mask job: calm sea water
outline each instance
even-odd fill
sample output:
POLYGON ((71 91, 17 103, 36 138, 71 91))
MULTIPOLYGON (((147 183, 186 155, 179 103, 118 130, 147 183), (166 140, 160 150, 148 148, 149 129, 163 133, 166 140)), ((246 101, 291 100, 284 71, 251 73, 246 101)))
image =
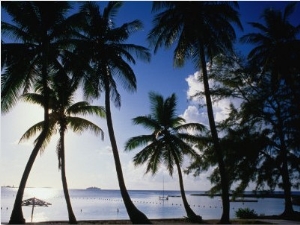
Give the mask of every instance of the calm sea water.
MULTIPOLYGON (((72 206, 77 220, 84 220, 129 219, 123 202, 119 190, 94 190, 70 189, 70 194, 72 206)), ((162 196, 162 191, 151 191, 135 190, 129 192, 132 200, 138 209, 145 213, 149 219, 172 218, 183 218, 186 214, 182 202, 179 191, 165 191, 164 195, 173 196, 166 200, 160 200, 158 196, 162 196)), ((34 197, 38 198, 52 204, 48 207, 34 207, 33 222, 46 221, 68 220, 68 216, 63 191, 58 189, 48 188, 26 188, 23 200, 34 197)), ((195 213, 201 215, 203 219, 220 219, 222 211, 222 203, 219 197, 212 198, 204 196, 194 196, 190 194, 203 193, 195 191, 186 191, 188 201, 195 213)), ((264 199, 258 199, 258 202, 231 202, 231 218, 235 218, 235 211, 239 208, 247 208, 254 209, 256 213, 270 215, 282 213, 284 206, 284 199, 279 199, 266 198, 264 199)), ((17 190, 16 188, 1 188, 1 222, 8 222, 10 217, 17 190)), ((31 222, 31 206, 23 206, 23 213, 27 222, 31 222)), ((294 206, 294 209, 300 211, 300 206, 294 206)))

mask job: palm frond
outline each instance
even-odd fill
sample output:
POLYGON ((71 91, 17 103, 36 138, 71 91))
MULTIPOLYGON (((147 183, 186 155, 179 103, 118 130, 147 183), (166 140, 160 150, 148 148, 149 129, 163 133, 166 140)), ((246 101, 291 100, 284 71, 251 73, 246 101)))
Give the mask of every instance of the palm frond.
POLYGON ((39 132, 41 132, 44 126, 44 121, 42 121, 30 127, 22 136, 19 141, 19 143, 20 143, 29 139, 36 135, 39 132))
POLYGON ((147 116, 139 116, 132 119, 134 125, 141 125, 145 128, 151 130, 160 130, 161 128, 160 124, 153 118, 149 115, 147 116))
POLYGON ((23 100, 26 102, 36 104, 42 106, 40 107, 44 107, 44 103, 45 99, 43 95, 36 93, 26 93, 22 95, 21 98, 23 100))
POLYGON ((66 111, 67 114, 72 115, 96 115, 102 118, 105 118, 106 116, 105 112, 105 108, 101 106, 91 106, 88 102, 84 101, 80 102, 78 102, 70 106, 66 111))
POLYGON ((141 146, 143 147, 144 146, 148 144, 154 140, 156 138, 152 135, 140 135, 142 136, 138 136, 130 138, 125 144, 125 151, 129 151, 141 146))
POLYGON ((287 4, 284 10, 283 17, 283 21, 287 21, 290 15, 295 11, 297 2, 292 2, 288 4, 287 4))
POLYGON ((179 131, 177 132, 192 130, 190 131, 194 131, 203 132, 207 130, 206 126, 202 124, 198 123, 187 123, 173 128, 175 129, 173 130, 179 131))
POLYGON ((78 117, 67 117, 67 126, 71 128, 73 132, 81 134, 83 131, 87 130, 91 131, 97 135, 100 135, 102 140, 104 139, 104 133, 102 129, 100 127, 93 123, 85 119, 78 117))
POLYGON ((42 121, 34 125, 25 132, 20 139, 19 142, 20 143, 31 138, 37 134, 39 131, 40 133, 36 139, 34 141, 35 146, 39 140, 42 139, 42 144, 40 148, 40 152, 42 153, 50 142, 51 138, 56 132, 56 125, 55 121, 50 119, 49 124, 49 129, 48 127, 47 131, 43 130, 45 125, 44 122, 45 121, 42 121))

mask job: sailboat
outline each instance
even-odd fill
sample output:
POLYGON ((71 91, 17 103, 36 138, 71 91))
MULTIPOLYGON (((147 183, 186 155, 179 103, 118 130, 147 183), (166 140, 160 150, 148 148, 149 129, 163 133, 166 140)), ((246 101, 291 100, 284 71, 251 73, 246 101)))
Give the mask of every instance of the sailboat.
POLYGON ((163 196, 159 196, 159 199, 162 200, 168 200, 168 196, 164 196, 164 176, 163 179, 163 196))

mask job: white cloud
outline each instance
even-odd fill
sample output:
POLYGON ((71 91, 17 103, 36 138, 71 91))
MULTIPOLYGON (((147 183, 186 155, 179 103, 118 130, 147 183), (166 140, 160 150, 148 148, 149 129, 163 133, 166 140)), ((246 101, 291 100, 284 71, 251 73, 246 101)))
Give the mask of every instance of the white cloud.
MULTIPOLYGON (((188 107, 181 116, 188 122, 198 122, 203 124, 208 125, 208 121, 206 107, 198 107, 206 103, 205 97, 199 98, 192 98, 196 93, 203 92, 204 88, 202 84, 199 79, 200 74, 199 70, 192 75, 190 75, 186 78, 187 84, 188 82, 187 98, 191 100, 188 107)), ((241 102, 239 99, 227 98, 228 99, 223 99, 213 103, 213 107, 214 117, 216 122, 220 122, 228 117, 230 104, 234 104, 237 108, 241 102)), ((209 82, 210 87, 213 87, 214 83, 211 79, 209 82)))
POLYGON ((187 92, 188 99, 189 98, 193 96, 200 91, 204 90, 199 87, 199 82, 200 72, 198 71, 193 74, 194 75, 189 75, 185 80, 187 81, 189 88, 187 92))
POLYGON ((187 123, 193 123, 195 122, 205 124, 207 125, 208 123, 207 117, 207 113, 203 111, 206 109, 200 109, 195 105, 189 105, 188 107, 181 116, 182 117, 186 120, 187 123))

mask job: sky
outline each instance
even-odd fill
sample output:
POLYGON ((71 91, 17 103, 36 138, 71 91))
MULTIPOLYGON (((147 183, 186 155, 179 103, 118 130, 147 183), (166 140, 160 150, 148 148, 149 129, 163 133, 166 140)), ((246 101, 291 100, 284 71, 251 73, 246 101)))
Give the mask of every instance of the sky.
MULTIPOLYGON (((143 134, 150 134, 147 130, 132 124, 132 117, 150 114, 150 107, 148 95, 151 90, 167 97, 176 92, 178 100, 177 114, 185 118, 187 122, 199 122, 207 125, 207 119, 206 108, 198 108, 198 102, 192 101, 188 97, 196 91, 201 89, 203 85, 197 81, 198 70, 188 60, 183 68, 173 68, 173 50, 161 48, 155 55, 151 49, 152 56, 150 64, 137 60, 137 64, 132 66, 137 78, 137 91, 133 93, 128 93, 119 88, 121 95, 122 105, 120 109, 112 108, 112 114, 115 132, 126 186, 130 190, 160 190, 163 186, 163 178, 165 190, 179 190, 178 177, 176 171, 171 178, 163 165, 154 176, 145 173, 145 166, 134 167, 132 159, 139 149, 134 150, 129 153, 123 151, 125 142, 131 137, 143 134)), ((119 189, 106 124, 102 118, 87 117, 104 130, 104 141, 87 131, 79 135, 68 131, 66 135, 65 147, 66 151, 66 174, 69 188, 84 188, 95 186, 104 189, 119 189)), ((1 185, 18 186, 24 169, 34 145, 33 144, 34 138, 26 142, 18 143, 22 135, 29 127, 43 119, 43 109, 27 103, 19 102, 9 113, 1 115, 1 185)), ((33 166, 27 182, 27 187, 45 187, 62 188, 61 177, 56 152, 56 145, 59 138, 56 134, 44 152, 38 155, 33 166)), ((152 27, 152 20, 154 16, 151 12, 151 1, 126 1, 117 14, 115 22, 117 26, 138 19, 142 21, 144 28, 131 36, 127 42, 149 47, 146 38, 149 31, 152 27)), ((236 30, 238 38, 252 31, 247 22, 263 22, 259 16, 266 7, 271 7, 275 9, 283 9, 287 2, 260 1, 252 2, 241 1, 239 12, 244 31, 236 30)), ((211 172, 203 172, 198 178, 191 175, 184 175, 185 190, 207 190, 212 186, 207 178, 211 172)), ((214 105, 215 118, 217 122, 226 118, 228 106, 231 100, 224 100, 214 105)), ((253 46, 236 43, 236 49, 246 55, 253 46)), ((300 3, 291 18, 296 24, 300 24, 299 17, 295 16, 300 14, 300 3)), ((103 99, 92 101, 93 105, 104 105, 103 99)), ((1 8, 1 20, 7 21, 7 15, 1 8)), ((190 159, 186 159, 183 168, 188 165, 190 159)), ((83 100, 80 92, 76 101, 83 100)), ((106 6, 106 2, 99 2, 102 8, 106 6)))

